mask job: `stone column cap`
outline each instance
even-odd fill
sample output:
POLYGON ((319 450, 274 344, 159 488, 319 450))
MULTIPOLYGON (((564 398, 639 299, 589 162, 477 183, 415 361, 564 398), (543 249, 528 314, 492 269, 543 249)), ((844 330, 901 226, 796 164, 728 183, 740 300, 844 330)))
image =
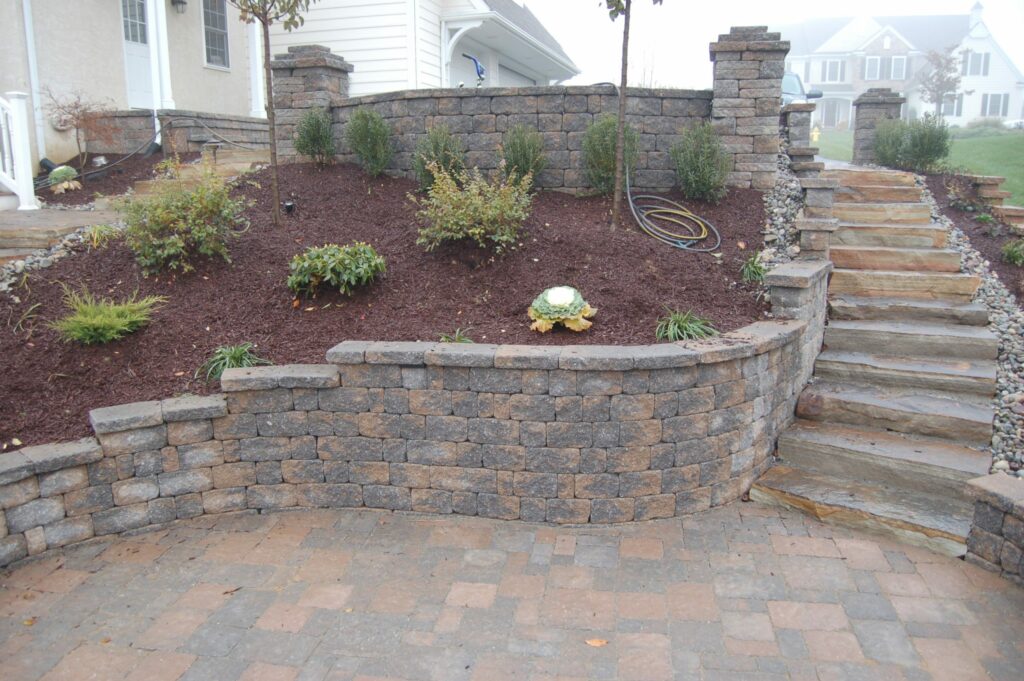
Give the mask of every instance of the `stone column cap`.
POLYGON ((1024 479, 1003 473, 996 473, 972 479, 967 482, 967 494, 973 499, 984 502, 1002 511, 1024 517, 1024 479))
POLYGON ((271 69, 285 69, 323 67, 330 68, 349 73, 354 71, 354 66, 338 55, 333 54, 327 46, 315 45, 290 46, 287 53, 275 55, 271 63, 271 69))
POLYGON ((807 102, 805 103, 791 103, 786 105, 781 108, 781 113, 808 112, 813 112, 816 108, 816 103, 807 102))
POLYGON ((870 88, 858 97, 854 102, 855 107, 862 104, 902 104, 906 102, 906 98, 888 88, 870 88))

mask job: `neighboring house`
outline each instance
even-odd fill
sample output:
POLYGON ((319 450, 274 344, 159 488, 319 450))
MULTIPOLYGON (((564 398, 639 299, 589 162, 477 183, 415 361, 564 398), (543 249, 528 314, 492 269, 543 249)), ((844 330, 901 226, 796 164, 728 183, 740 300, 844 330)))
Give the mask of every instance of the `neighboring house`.
POLYGON ((818 103, 814 123, 826 127, 847 127, 852 121, 854 100, 868 88, 887 87, 908 97, 903 116, 913 118, 935 110, 935 104, 923 101, 919 80, 929 69, 926 57, 929 51, 946 52, 951 49, 957 57, 961 74, 961 88, 944 103, 943 114, 950 125, 962 125, 978 118, 989 117, 1014 119, 1024 117, 1024 76, 997 43, 982 20, 982 4, 976 3, 968 15, 817 19, 779 30, 792 43, 786 67, 801 76, 806 87, 822 89, 824 96, 818 103))
POLYGON ((356 96, 407 89, 453 87, 476 87, 478 81, 474 63, 463 54, 474 56, 487 71, 482 86, 497 87, 544 85, 560 82, 578 74, 579 70, 558 43, 523 3, 510 0, 318 0, 305 15, 305 25, 289 33, 279 28, 272 29, 271 44, 274 52, 284 52, 290 45, 323 44, 356 67, 350 78, 350 95, 356 96))
POLYGON ((34 169, 42 156, 60 164, 75 154, 74 132, 58 130, 47 111, 47 90, 61 98, 79 93, 86 99, 116 110, 172 110, 242 117, 263 116, 263 99, 260 75, 261 64, 258 35, 255 28, 240 22, 237 10, 224 0, 5 0, 0 3, 0 94, 14 90, 29 93, 31 147, 34 169))

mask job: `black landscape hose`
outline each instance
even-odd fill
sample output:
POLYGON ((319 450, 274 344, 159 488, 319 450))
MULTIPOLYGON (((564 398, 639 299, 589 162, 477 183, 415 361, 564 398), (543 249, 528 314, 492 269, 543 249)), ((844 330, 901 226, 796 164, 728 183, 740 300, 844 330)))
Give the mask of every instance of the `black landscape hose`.
POLYGON ((694 252, 711 252, 717 250, 721 244, 721 236, 717 229, 708 221, 690 211, 680 204, 664 197, 647 194, 632 194, 629 173, 627 168, 626 175, 626 193, 630 209, 641 230, 650 236, 673 247, 694 252))

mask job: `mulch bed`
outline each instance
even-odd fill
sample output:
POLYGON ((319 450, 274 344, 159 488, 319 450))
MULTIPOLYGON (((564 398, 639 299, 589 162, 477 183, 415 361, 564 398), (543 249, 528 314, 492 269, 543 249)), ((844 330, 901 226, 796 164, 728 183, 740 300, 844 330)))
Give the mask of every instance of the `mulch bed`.
POLYGON ((194 379, 193 374, 217 345, 256 342, 259 354, 278 363, 320 363, 331 346, 345 339, 431 340, 461 327, 477 342, 536 344, 646 344, 654 342, 654 327, 665 306, 698 312, 726 332, 764 317, 766 309, 755 286, 738 283, 740 266, 761 243, 764 218, 761 192, 735 189, 721 206, 685 202, 723 232, 722 256, 681 252, 643 235, 631 222, 612 232, 607 225, 611 201, 546 191, 537 195, 521 247, 495 262, 480 264, 486 256, 471 248, 444 248, 429 254, 415 245, 417 220, 407 195, 416 185, 405 179, 367 177, 355 167, 340 165, 320 171, 307 164, 282 168, 282 197, 294 199, 298 209, 274 229, 269 216, 269 170, 250 175, 238 190, 255 202, 248 212, 252 227, 230 246, 233 262, 200 261, 192 274, 144 279, 130 252, 119 243, 100 251, 84 251, 28 278, 27 286, 16 291, 21 303, 0 297, 0 352, 4 365, 0 412, 0 444, 16 437, 28 445, 89 435, 86 415, 91 408, 189 393, 209 393, 219 386, 194 379), (45 323, 63 315, 59 282, 86 287, 95 294, 123 298, 134 292, 169 296, 149 327, 107 346, 85 347, 64 343, 45 323), (387 276, 349 298, 328 291, 295 307, 285 282, 291 257, 308 246, 357 241, 369 241, 387 260, 387 276), (575 285, 598 311, 592 330, 581 334, 560 330, 543 335, 530 331, 525 309, 546 286, 575 285), (25 332, 11 329, 29 307, 40 303, 25 332))
MULTIPOLYGON (((1010 232, 1006 226, 1001 226, 1001 233, 994 237, 991 232, 993 226, 976 220, 978 213, 965 210, 950 205, 949 193, 944 184, 946 178, 942 175, 928 175, 927 185, 943 214, 953 221, 969 238, 972 246, 989 262, 991 268, 1007 288, 1017 296, 1019 300, 1024 300, 1024 269, 1005 262, 1000 251, 1006 242, 1017 237, 1010 232)), ((968 194, 965 198, 977 200, 975 190, 968 185, 968 194)))
MULTIPOLYGON (((38 191, 36 196, 49 205, 72 206, 81 206, 91 204, 98 194, 105 196, 113 196, 123 194, 129 190, 136 181, 150 179, 154 176, 153 168, 165 159, 164 152, 158 152, 146 157, 139 154, 131 157, 116 165, 112 165, 126 156, 115 154, 90 154, 86 162, 87 171, 97 170, 91 163, 92 159, 101 155, 108 161, 107 172, 90 176, 84 180, 82 189, 55 195, 47 188, 38 191)), ((197 152, 178 153, 179 160, 183 163, 190 163, 201 155, 197 152)), ((65 164, 77 168, 77 156, 65 164)))

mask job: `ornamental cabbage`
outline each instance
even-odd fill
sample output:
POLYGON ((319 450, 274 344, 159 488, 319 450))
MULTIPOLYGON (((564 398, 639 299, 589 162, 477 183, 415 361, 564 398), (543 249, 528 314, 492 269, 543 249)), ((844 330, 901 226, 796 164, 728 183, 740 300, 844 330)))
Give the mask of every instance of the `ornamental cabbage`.
POLYGON ((588 304, 576 289, 568 286, 557 286, 545 290, 532 303, 528 311, 529 317, 534 320, 530 329, 544 333, 551 330, 556 323, 560 323, 569 329, 577 332, 587 330, 593 323, 586 318, 593 317, 597 311, 588 304))

